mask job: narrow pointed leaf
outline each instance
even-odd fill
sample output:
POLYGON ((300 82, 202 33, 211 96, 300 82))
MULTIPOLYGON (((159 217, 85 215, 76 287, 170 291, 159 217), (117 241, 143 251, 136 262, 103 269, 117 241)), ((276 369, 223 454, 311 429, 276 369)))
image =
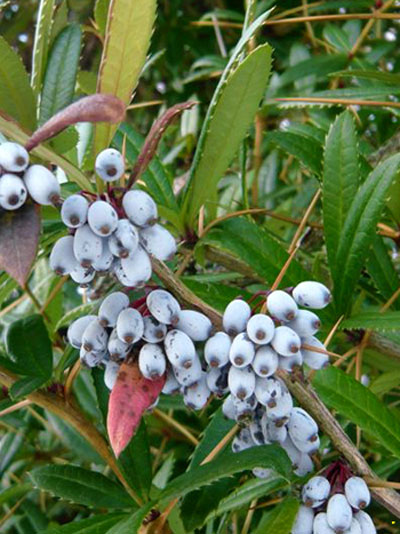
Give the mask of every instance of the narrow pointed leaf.
POLYGON ((38 12, 34 38, 31 80, 31 84, 34 92, 37 96, 39 94, 42 82, 44 69, 46 64, 51 34, 53 12, 55 3, 55 0, 40 0, 40 3, 38 12))
POLYGON ((298 499, 291 497, 292 498, 287 498, 270 512, 264 514, 258 526, 254 531, 254 534, 263 534, 266 532, 272 532, 275 534, 290 534, 300 503, 298 499))
POLYGON ((144 378, 140 371, 136 362, 132 361, 128 361, 123 363, 120 368, 116 382, 110 395, 107 422, 107 428, 111 446, 117 458, 128 444, 135 432, 141 420, 143 414, 157 399, 162 389, 165 382, 165 376, 153 381, 144 378))
POLYGON ((382 313, 377 310, 375 311, 366 311, 351 317, 343 321, 340 325, 340 329, 351 329, 349 330, 366 329, 383 332, 387 331, 400 330, 400 311, 389 311, 382 313))

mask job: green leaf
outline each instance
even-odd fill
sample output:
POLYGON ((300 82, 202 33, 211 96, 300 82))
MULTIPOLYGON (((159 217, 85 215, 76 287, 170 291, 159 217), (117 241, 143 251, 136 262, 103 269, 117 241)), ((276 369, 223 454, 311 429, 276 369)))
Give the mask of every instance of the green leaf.
POLYGON ((283 502, 276 506, 271 512, 264 514, 257 527, 253 532, 253 534, 263 534, 267 532, 272 532, 275 534, 290 534, 300 504, 297 498, 286 498, 283 502))
MULTIPOLYGON (((206 281, 202 282, 201 279, 195 279, 195 277, 187 276, 182 276, 181 279, 187 287, 189 287, 196 295, 219 311, 223 312, 228 304, 234 299, 245 294, 246 294, 241 288, 231 286, 221 283, 217 283, 206 281)), ((228 279, 227 273, 224 273, 224 277, 228 279)), ((247 293, 247 296, 250 297, 251 293, 247 293)))
POLYGON ((99 508, 118 508, 133 507, 134 503, 122 487, 103 475, 97 472, 88 470, 74 465, 47 465, 33 470, 30 474, 32 481, 39 489, 47 491, 58 497, 80 504, 90 507, 99 508))
POLYGON ((271 47, 267 44, 260 46, 250 53, 228 77, 216 104, 210 103, 213 108, 212 115, 206 118, 203 128, 207 128, 206 132, 200 138, 194 159, 183 208, 187 223, 192 226, 200 208, 209 198, 214 196, 219 182, 238 149, 256 113, 266 88, 269 76, 271 63, 271 47))
POLYGON ((266 134, 264 138, 293 156, 300 161, 301 164, 317 176, 320 176, 322 171, 322 147, 318 142, 303 135, 287 131, 275 131, 266 134))
POLYGON ((44 79, 40 107, 40 123, 42 124, 52 117, 56 113, 71 103, 73 99, 80 55, 82 34, 79 25, 75 24, 71 24, 64 29, 57 37, 51 49, 44 79))
MULTIPOLYGON (((161 216, 165 218, 181 232, 183 229, 183 223, 180 216, 178 204, 171 185, 172 178, 165 167, 156 155, 150 163, 146 171, 142 174, 141 179, 144 181, 149 192, 157 203, 161 216)), ((131 163, 135 162, 139 154, 145 139, 139 133, 135 131, 133 127, 127 123, 122 123, 118 129, 112 143, 121 151, 124 141, 126 137, 126 154, 127 160, 131 163)))
POLYGON ((338 77, 342 78, 347 77, 371 80, 380 81, 394 85, 400 83, 400 75, 390 72, 385 72, 377 70, 371 70, 352 69, 348 70, 344 70, 337 72, 333 72, 327 73, 332 77, 338 77))
POLYGON ((43 74, 46 64, 51 34, 53 14, 55 1, 53 0, 40 0, 40 3, 37 18, 34 40, 32 58, 32 64, 31 81, 32 89, 37 97, 40 92, 43 78, 43 74))
MULTIPOLYGON (((1 59, 0 66, 0 110, 8 114, 15 119, 18 123, 32 131, 35 127, 36 121, 36 107, 34 95, 29 82, 29 78, 21 59, 6 41, 3 37, 0 37, 0 55, 1 59)), ((2 129, 2 133, 5 133, 2 129)))
POLYGON ((19 380, 12 385, 10 389, 10 395, 12 399, 17 399, 25 396, 31 393, 39 388, 46 383, 47 379, 43 377, 39 376, 40 377, 33 377, 29 376, 19 380))
POLYGON ((367 388, 358 381, 335 367, 330 367, 316 374, 313 384, 323 401, 329 406, 370 434, 392 453, 400 458, 400 419, 393 413, 367 388))
POLYGON ((331 127, 326 140, 325 150, 323 180, 323 208, 325 241, 327 248, 329 263, 332 272, 341 269, 341 265, 336 263, 336 256, 342 231, 346 217, 359 186, 360 178, 357 139, 354 121, 350 112, 346 111, 337 117, 331 127))
POLYGON ((38 533, 40 534, 106 534, 109 530, 112 527, 126 517, 125 514, 115 513, 108 514, 102 514, 86 519, 76 521, 60 526, 52 527, 38 533))
POLYGON ((27 493, 33 489, 31 483, 25 482, 27 483, 21 483, 15 484, 0 491, 0 506, 3 506, 5 504, 10 505, 13 501, 18 500, 25 496, 27 493))
POLYGON ((384 332, 389 331, 400 330, 400 311, 387 311, 383 313, 376 311, 366 311, 351 317, 343 321, 340 325, 340 329, 347 329, 351 330, 362 329, 367 329, 384 332))
POLYGON ((397 388, 400 383, 400 371, 391 370, 391 371, 382 374, 376 379, 371 383, 370 389, 374 394, 379 396, 384 394, 390 391, 395 388, 397 388))
POLYGON ((291 470, 291 463, 286 453, 281 447, 274 445, 266 445, 236 453, 231 452, 223 454, 220 458, 191 470, 179 476, 170 482, 164 491, 161 492, 159 499, 163 501, 177 497, 181 497, 194 490, 220 479, 246 470, 250 470, 257 467, 272 468, 282 475, 288 477, 291 470))
POLYGON ((94 15, 95 21, 101 34, 104 35, 106 30, 107 19, 108 11, 110 0, 96 0, 94 11, 94 15))
POLYGON ((92 314, 98 305, 98 301, 94 301, 80 305, 66 313, 63 316, 57 323, 54 329, 56 331, 64 327, 68 326, 75 320, 84 315, 92 314))
POLYGON ((348 58, 347 54, 338 54, 336 55, 326 55, 314 56, 311 58, 300 62, 288 68, 279 78, 278 85, 281 88, 290 84, 291 83, 308 76, 315 75, 317 79, 324 78, 333 71, 343 68, 348 64, 348 58))
MULTIPOLYGON (((131 102, 132 95, 137 85, 139 77, 145 62, 150 43, 156 12, 156 0, 114 0, 110 6, 105 37, 105 44, 99 69, 97 91, 103 93, 115 95, 127 105, 131 102)), ((97 124, 95 132, 95 154, 108 146, 117 128, 117 125, 105 124, 97 124)))
POLYGON ((351 299, 354 287, 357 281, 375 234, 375 229, 383 210, 388 189, 396 177, 400 160, 400 155, 396 155, 389 158, 377 166, 370 174, 359 190, 353 201, 345 221, 341 235, 336 260, 338 270, 334 274, 334 299, 338 313, 345 313, 351 299))
MULTIPOLYGON (((373 281, 376 287, 386 301, 392 296, 399 286, 400 284, 399 276, 395 268, 391 257, 382 237, 378 235, 375 235, 366 264, 367 270, 373 281)), ((397 309, 400 309, 400 303, 397 299, 392 306, 397 309)))
MULTIPOLYGON (((309 96, 316 97, 346 99, 356 99, 377 100, 388 97, 391 95, 398 95, 400 92, 400 86, 393 86, 381 85, 383 86, 351 87, 343 89, 327 90, 314 93, 309 96)), ((390 107, 390 101, 387 106, 390 107)))
POLYGON ((147 498, 148 496, 152 481, 152 469, 150 449, 149 444, 146 427, 143 418, 135 434, 127 446, 120 455, 118 459, 120 465, 127 481, 134 490, 141 496, 147 498))
POLYGON ((12 323, 7 332, 7 336, 6 340, 7 350, 12 361, 24 368, 24 374, 30 377, 39 377, 47 381, 51 376, 53 359, 51 342, 42 316, 38 315, 33 315, 18 320, 12 323))
POLYGON ((124 519, 119 522, 109 530, 108 529, 107 534, 131 534, 138 533, 139 529, 142 525, 143 521, 149 513, 155 504, 150 502, 146 504, 139 509, 130 516, 128 518, 124 519))
MULTIPOLYGON (((210 231, 203 241, 207 244, 232 253, 246 263, 268 283, 273 283, 288 257, 288 253, 278 241, 265 229, 243 217, 227 220, 210 231)), ((282 281, 283 287, 287 286, 296 285, 299 281, 309 278, 308 272, 294 259, 290 265, 282 281)))

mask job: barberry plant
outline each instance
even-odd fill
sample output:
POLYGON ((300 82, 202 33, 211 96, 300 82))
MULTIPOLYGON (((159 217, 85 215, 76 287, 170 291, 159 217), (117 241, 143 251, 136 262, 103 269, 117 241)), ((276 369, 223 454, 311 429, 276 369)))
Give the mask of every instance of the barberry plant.
POLYGON ((8 534, 263 534, 354 534, 395 533, 400 516, 400 425, 397 405, 400 381, 400 298, 398 250, 400 240, 398 94, 397 10, 395 2, 327 2, 248 0, 243 3, 137 0, 25 1, 0 2, 0 412, 1 532, 8 534))

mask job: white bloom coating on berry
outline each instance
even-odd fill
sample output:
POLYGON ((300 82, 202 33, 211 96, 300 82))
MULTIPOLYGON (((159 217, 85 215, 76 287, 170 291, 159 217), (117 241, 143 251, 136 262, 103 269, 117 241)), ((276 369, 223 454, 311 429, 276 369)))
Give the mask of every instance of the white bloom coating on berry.
POLYGON ((24 181, 30 195, 36 203, 43 205, 50 205, 58 203, 60 199, 60 186, 57 179, 54 174, 45 167, 41 165, 31 165, 26 171, 24 175, 24 181))
POLYGON ((162 393, 168 395, 172 395, 179 392, 181 388, 181 386, 177 380, 176 379, 174 373, 172 369, 167 370, 167 377, 164 385, 162 391, 162 393))
POLYGON ((285 420, 288 418, 291 411, 293 407, 293 398, 289 392, 284 392, 281 396, 277 398, 274 406, 271 406, 271 403, 267 404, 266 411, 267 409, 267 417, 275 421, 281 420, 285 420))
POLYGON ((141 227, 146 227, 155 223, 158 217, 158 212, 156 204, 150 195, 143 191, 139 190, 134 190, 126 192, 122 200, 122 205, 129 220, 135 225, 141 227))
POLYGON ((71 279, 76 283, 85 286, 93 280, 95 276, 95 270, 91 267, 83 267, 77 263, 74 268, 70 273, 71 279))
POLYGON ((289 434, 297 440, 300 441, 308 441, 313 442, 317 440, 318 434, 318 425, 310 415, 303 409, 299 407, 294 407, 291 413, 288 425, 289 434))
POLYGON ((109 338, 107 347, 111 360, 116 361, 123 360, 127 355, 130 351, 131 347, 131 344, 126 343, 119 338, 117 332, 116 328, 114 328, 111 333, 109 338))
POLYGON ((327 519, 327 514, 323 512, 321 512, 316 515, 314 519, 313 529, 313 533, 316 534, 335 534, 335 532, 329 525, 327 519))
POLYGON ((79 318, 72 322, 69 327, 67 332, 67 336, 69 344, 73 347, 79 349, 81 348, 83 334, 87 327, 90 323, 97 319, 97 316, 93 315, 87 315, 79 318))
POLYGON ((141 244, 149 254, 162 261, 167 261, 172 259, 176 252, 177 248, 175 239, 169 231, 159 224, 154 224, 154 225, 141 230, 140 235, 141 244))
POLYGON ((139 243, 139 234, 136 228, 130 223, 128 219, 118 219, 116 230, 109 238, 109 247, 114 256, 121 258, 126 258, 131 255, 134 254, 138 247, 139 243))
POLYGON ((126 286, 137 287, 141 287, 150 279, 152 272, 152 268, 150 259, 148 255, 140 245, 132 255, 120 260, 121 268, 125 276, 123 278, 126 286))
POLYGON ((23 181, 18 176, 11 174, 4 174, 0 179, 0 205, 3 209, 8 210, 15 210, 21 207, 25 202, 27 198, 27 190, 23 181))
POLYGON ((298 510, 296 518, 294 523, 292 527, 291 534, 313 534, 313 530, 314 514, 313 510, 305 506, 301 505, 298 510))
POLYGON ((289 436, 288 434, 287 437, 284 442, 281 443, 282 448, 285 450, 289 457, 292 463, 293 468, 296 469, 300 462, 302 454, 295 446, 289 436))
POLYGON ((87 199, 83 196, 78 194, 74 194, 67 198, 63 203, 61 209, 61 216, 63 223, 67 226, 71 228, 77 228, 81 226, 87 222, 87 217, 89 206, 87 199))
POLYGON ((97 155, 95 163, 95 168, 96 172, 102 180, 108 182, 112 182, 118 180, 123 175, 124 171, 124 160, 122 155, 119 151, 109 148, 102 151, 97 155))
POLYGON ((260 377, 268 377, 273 375, 276 371, 278 367, 279 359, 277 353, 269 346, 263 346, 256 350, 254 359, 252 363, 253 368, 255 373, 260 377))
POLYGON ((210 396, 210 391, 208 387, 206 381, 205 374, 204 372, 199 380, 193 384, 185 388, 183 398, 185 405, 190 408, 194 410, 201 410, 206 404, 210 396))
POLYGON ((88 267, 101 258, 103 245, 102 239, 93 232, 87 223, 77 229, 74 236, 73 249, 76 258, 83 267, 88 267))
POLYGON ((147 307, 152 315, 160 322, 164 324, 171 324, 175 327, 179 320, 179 314, 181 310, 179 303, 171 294, 164 290, 155 290, 148 294, 146 301, 147 307))
POLYGON ((307 507, 312 507, 316 508, 323 504, 328 498, 330 493, 331 487, 329 482, 327 478, 322 476, 314 476, 303 486, 302 491, 302 499, 304 503, 307 507))
POLYGON ((57 240, 52 249, 49 260, 49 264, 51 269, 55 271, 57 275, 63 276, 69 274, 78 264, 78 263, 75 257, 73 248, 74 240, 74 236, 64 236, 57 240))
POLYGON ((107 346, 108 339, 108 335, 106 330, 102 327, 97 318, 89 323, 83 333, 82 340, 82 345, 83 349, 87 352, 101 352, 105 350, 107 346))
POLYGON ((265 439, 265 436, 262 427, 260 418, 256 415, 249 425, 248 427, 250 431, 253 440, 258 446, 263 445, 268 443, 270 442, 265 439))
POLYGON ((327 520, 330 527, 338 534, 342 533, 349 529, 351 525, 352 515, 352 510, 345 496, 338 493, 329 498, 327 506, 327 520))
POLYGON ((144 377, 151 380, 155 380, 161 377, 165 373, 166 369, 166 359, 163 351, 160 345, 151 343, 146 343, 141 349, 139 353, 138 363, 140 371, 144 377))
POLYGON ((376 534, 376 529, 372 520, 368 513, 367 513, 363 511, 359 511, 354 516, 357 520, 358 521, 361 528, 361 533, 364 534, 376 534))
POLYGON ((118 317, 121 311, 125 309, 129 306, 129 297, 124 293, 118 291, 112 293, 105 297, 101 304, 98 312, 98 316, 100 324, 104 327, 113 327, 116 325, 118 317))
POLYGON ((167 328, 166 325, 161 323, 151 316, 143 316, 144 326, 144 332, 142 337, 146 341, 150 343, 158 343, 164 340, 167 332, 167 328))
POLYGON ((311 337, 306 337, 302 339, 302 344, 307 345, 311 347, 315 347, 318 351, 314 351, 310 349, 302 348, 302 353, 304 361, 310 368, 317 370, 321 369, 325 367, 329 364, 329 355, 320 351, 326 351, 325 345, 312 335, 311 337))
POLYGON ((276 403, 277 399, 283 395, 286 391, 285 387, 281 381, 273 377, 269 378, 264 378, 256 377, 255 395, 258 401, 265 406, 270 405, 272 408, 276 403))
POLYGON ((3 142, 0 146, 0 165, 5 171, 10 172, 16 172, 16 173, 24 171, 27 167, 29 163, 29 155, 25 148, 21 145, 17 143, 11 142, 3 142))
POLYGON ((228 371, 227 367, 222 368, 214 367, 207 371, 206 382, 207 380, 207 385, 211 392, 220 397, 228 391, 227 379, 228 375, 228 371))
POLYGON ((91 204, 88 210, 88 216, 87 214, 88 223, 93 232, 102 237, 106 237, 111 235, 117 227, 118 221, 118 216, 115 210, 108 202, 101 200, 97 200, 91 204))
POLYGON ((236 412, 235 420, 238 422, 253 416, 255 410, 257 406, 257 400, 254 394, 249 397, 245 399, 241 399, 232 395, 232 397, 236 412))
POLYGON ((119 364, 113 361, 107 361, 105 367, 104 380, 106 387, 110 390, 112 390, 115 384, 118 374, 120 366, 119 364))
POLYGON ((168 359, 172 365, 179 368, 183 367, 188 369, 192 366, 195 359, 197 359, 195 347, 190 337, 182 331, 174 329, 169 331, 166 336, 164 342, 165 351, 168 359))
POLYGON ((345 484, 345 495, 350 505, 354 508, 359 509, 363 509, 369 505, 371 499, 369 490, 367 485, 363 479, 359 477, 353 476, 348 479, 345 484))
POLYGON ((126 308, 120 312, 118 316, 116 325, 117 333, 119 338, 126 343, 131 344, 136 343, 142 337, 144 329, 143 319, 142 316, 138 310, 131 308, 126 308))
POLYGON ((273 320, 268 316, 264 314, 256 314, 249 319, 247 323, 247 333, 249 338, 255 343, 261 345, 265 345, 269 343, 272 339, 274 334, 275 326, 273 320))
POLYGON ((350 529, 348 530, 346 534, 362 534, 362 531, 361 526, 357 519, 353 516, 351 523, 350 529))
POLYGON ((240 299, 236 299, 229 303, 224 312, 223 317, 223 328, 229 335, 234 336, 241 332, 246 330, 247 323, 250 317, 251 313, 251 309, 247 302, 240 299))
POLYGON ((262 421, 264 429, 265 436, 265 440, 273 443, 275 442, 282 443, 286 440, 287 436, 287 429, 285 425, 278 425, 272 420, 267 417, 266 411, 263 415, 262 421))
POLYGON ((232 450, 236 453, 253 447, 257 444, 254 441, 248 428, 243 428, 235 437, 232 443, 232 450))
POLYGON ((320 439, 318 435, 315 440, 311 442, 312 441, 304 440, 299 440, 291 436, 291 438, 296 447, 303 453, 308 454, 313 454, 317 452, 320 446, 320 439))
POLYGON ((102 252, 100 257, 92 263, 92 267, 99 273, 106 273, 112 268, 113 260, 114 262, 114 257, 109 248, 109 238, 102 238, 102 252))
POLYGON ((243 368, 251 364, 254 358, 255 352, 255 348, 253 343, 251 342, 246 333, 242 332, 233 339, 229 354, 230 362, 231 360, 232 365, 238 368, 243 368))
POLYGON ((229 353, 231 345, 231 339, 226 333, 222 332, 217 332, 216 334, 208 339, 205 345, 204 352, 204 356, 207 363, 212 367, 222 367, 228 363, 229 359, 229 353))
POLYGON ((284 291, 280 290, 276 290, 269 294, 267 298, 267 307, 268 311, 272 316, 281 321, 288 322, 295 318, 298 310, 296 303, 290 295, 284 291))
POLYGON ((291 321, 287 325, 293 330, 301 337, 305 337, 312 336, 320 329, 321 323, 319 317, 314 313, 308 310, 298 310, 296 317, 291 321))
POLYGON ((311 458, 308 454, 304 453, 302 453, 298 461, 297 467, 294 471, 295 474, 300 477, 304 477, 306 475, 310 473, 314 470, 314 466, 313 462, 311 458))
POLYGON ((105 359, 106 355, 106 351, 86 351, 82 344, 80 351, 80 359, 83 366, 90 368, 96 367, 105 359))
POLYGON ((303 281, 296 286, 293 290, 293 297, 298 305, 308 308, 317 309, 323 309, 331 302, 331 294, 328 288, 319 282, 311 281, 303 281))
POLYGON ((192 363, 191 367, 187 368, 183 367, 173 367, 174 374, 176 379, 181 386, 188 387, 197 382, 202 376, 203 371, 202 371, 200 359, 199 360, 197 354, 192 363))
POLYGON ((278 365, 279 369, 281 369, 291 373, 295 367, 300 367, 303 363, 303 357, 301 352, 299 351, 298 353, 288 357, 286 356, 280 356, 278 365))
POLYGON ((232 366, 229 371, 228 378, 228 382, 229 388, 232 394, 239 399, 242 400, 248 399, 254 392, 256 383, 255 375, 251 368, 249 367, 239 369, 239 368, 232 366))
POLYGON ((209 318, 203 314, 199 312, 192 310, 182 310, 179 314, 179 320, 176 328, 186 333, 193 341, 197 342, 206 341, 211 334, 212 330, 212 324, 209 318))
POLYGON ((277 353, 282 356, 292 356, 298 352, 301 345, 301 341, 298 335, 290 328, 286 326, 280 326, 275 329, 274 336, 271 342, 272 346, 277 353))
POLYGON ((224 401, 222 405, 222 412, 225 417, 231 420, 235 420, 236 418, 236 408, 233 400, 233 396, 232 395, 228 395, 224 401))

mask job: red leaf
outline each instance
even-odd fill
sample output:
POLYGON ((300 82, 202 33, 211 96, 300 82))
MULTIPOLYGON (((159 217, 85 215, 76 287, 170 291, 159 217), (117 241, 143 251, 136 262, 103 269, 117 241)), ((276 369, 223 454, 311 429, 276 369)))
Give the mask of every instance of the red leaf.
POLYGON ((143 414, 157 399, 164 385, 166 377, 164 376, 154 381, 143 378, 136 361, 129 361, 123 363, 120 368, 117 380, 112 390, 109 400, 107 423, 107 428, 111 446, 117 458, 128 444, 140 422, 143 414))
POLYGON ((30 272, 31 267, 36 255, 40 231, 40 218, 38 206, 28 202, 16 211, 2 211, 0 215, 0 268, 3 269, 23 287, 24 287, 30 272))
POLYGON ((113 95, 98 93, 83 98, 66 107, 55 115, 33 133, 26 143, 25 147, 29 152, 40 143, 52 137, 68 126, 81 122, 104 122, 117 123, 122 121, 125 115, 125 104, 119 99, 113 95))

